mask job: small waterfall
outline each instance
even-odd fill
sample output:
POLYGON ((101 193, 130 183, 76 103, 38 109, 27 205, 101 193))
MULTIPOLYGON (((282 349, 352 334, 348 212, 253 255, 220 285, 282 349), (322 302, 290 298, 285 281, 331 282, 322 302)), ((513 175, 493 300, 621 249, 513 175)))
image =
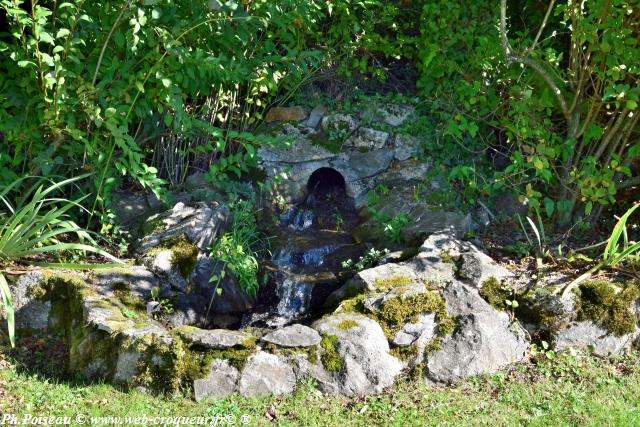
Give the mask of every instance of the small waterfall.
POLYGON ((294 318, 307 312, 310 305, 313 286, 311 283, 307 283, 296 280, 295 276, 290 276, 281 282, 276 290, 277 294, 280 299, 276 309, 278 315, 290 318, 294 318))
POLYGON ((357 222, 357 215, 353 200, 346 195, 344 178, 334 169, 322 168, 315 172, 309 180, 308 193, 303 202, 285 211, 278 216, 279 221, 276 225, 278 231, 270 264, 275 268, 270 274, 272 294, 268 297, 268 305, 263 313, 254 313, 242 322, 246 325, 280 327, 311 315, 314 308, 314 298, 319 298, 315 303, 319 307, 330 292, 341 284, 338 273, 342 271, 341 262, 348 258, 357 258, 363 252, 363 248, 355 242, 349 231, 357 222))

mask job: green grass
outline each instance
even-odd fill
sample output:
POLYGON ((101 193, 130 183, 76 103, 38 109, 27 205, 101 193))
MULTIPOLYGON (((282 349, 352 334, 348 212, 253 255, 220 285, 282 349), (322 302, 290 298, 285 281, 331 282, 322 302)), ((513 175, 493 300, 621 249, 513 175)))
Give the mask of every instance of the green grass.
POLYGON ((274 425, 297 426, 343 426, 502 425, 640 425, 640 367, 637 354, 626 359, 604 361, 587 357, 562 355, 552 362, 545 361, 535 365, 523 365, 503 374, 473 378, 453 387, 431 388, 423 384, 409 381, 381 395, 362 398, 323 396, 312 383, 307 383, 291 396, 248 399, 236 396, 223 400, 197 403, 186 397, 153 397, 136 391, 124 392, 105 384, 85 384, 52 380, 4 362, 5 368, 0 370, 0 413, 52 415, 125 416, 211 416, 232 414, 239 418, 244 414, 250 417, 249 425, 274 425))

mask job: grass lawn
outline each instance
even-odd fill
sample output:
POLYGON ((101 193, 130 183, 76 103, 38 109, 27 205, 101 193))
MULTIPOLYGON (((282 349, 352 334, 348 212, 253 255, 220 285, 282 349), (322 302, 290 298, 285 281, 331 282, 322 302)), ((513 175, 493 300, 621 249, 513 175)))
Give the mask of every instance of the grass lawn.
POLYGON ((136 391, 125 392, 106 384, 92 384, 59 379, 22 368, 20 363, 11 358, 0 359, 0 414, 14 414, 20 420, 23 414, 74 417, 78 414, 89 416, 199 416, 218 417, 219 425, 229 425, 222 421, 227 414, 235 418, 235 425, 244 425, 375 426, 473 425, 589 425, 640 426, 640 359, 637 353, 622 359, 604 360, 580 356, 562 355, 551 361, 518 366, 504 373, 470 379, 453 387, 433 388, 418 381, 409 380, 381 395, 359 398, 355 397, 323 396, 312 383, 305 384, 292 396, 249 399, 237 396, 222 400, 196 403, 186 396, 170 397, 152 396, 136 391))

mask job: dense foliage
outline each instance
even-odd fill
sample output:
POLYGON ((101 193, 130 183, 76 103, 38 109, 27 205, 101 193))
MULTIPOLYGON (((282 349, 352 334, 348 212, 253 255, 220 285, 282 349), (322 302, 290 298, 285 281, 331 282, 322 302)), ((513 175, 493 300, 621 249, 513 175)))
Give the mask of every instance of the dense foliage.
POLYGON ((88 171, 95 173, 88 191, 95 194, 98 206, 106 200, 121 176, 127 175, 140 185, 161 195, 163 179, 175 184, 182 182, 192 163, 197 162, 206 169, 213 165, 216 175, 239 173, 248 167, 255 154, 255 145, 262 141, 242 132, 255 120, 278 92, 298 84, 321 59, 318 51, 306 47, 307 33, 321 16, 320 3, 295 0, 277 2, 259 1, 243 5, 205 1, 189 2, 166 0, 135 2, 130 0, 87 2, 80 0, 67 2, 3 0, 1 4, 6 21, 0 31, 0 90, 4 95, 0 104, 3 145, 0 161, 3 182, 9 182, 21 174, 72 175, 88 171))
POLYGON ((492 160, 509 159, 507 167, 484 185, 471 181, 470 165, 460 166, 457 175, 486 195, 497 189, 515 189, 528 199, 531 206, 563 221, 577 215, 591 215, 596 219, 603 206, 614 204, 620 191, 637 186, 640 149, 638 142, 638 108, 640 60, 638 39, 640 11, 638 1, 551 2, 543 8, 536 2, 476 1, 472 6, 440 1, 424 5, 419 64, 422 70, 421 89, 433 101, 440 116, 445 147, 463 146, 468 150, 489 149, 492 160))

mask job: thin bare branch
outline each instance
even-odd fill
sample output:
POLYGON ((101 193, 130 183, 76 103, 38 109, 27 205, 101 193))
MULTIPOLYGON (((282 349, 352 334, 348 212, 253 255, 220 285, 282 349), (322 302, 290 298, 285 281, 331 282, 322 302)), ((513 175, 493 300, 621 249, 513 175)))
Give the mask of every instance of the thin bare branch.
POLYGON ((539 74, 550 88, 558 100, 564 116, 568 123, 571 119, 571 117, 567 103, 562 94, 562 92, 557 84, 546 69, 542 65, 532 58, 528 56, 515 53, 509 44, 507 31, 506 18, 507 9, 506 0, 501 0, 501 10, 500 31, 501 41, 507 64, 510 65, 515 62, 525 65, 531 68, 539 74))

